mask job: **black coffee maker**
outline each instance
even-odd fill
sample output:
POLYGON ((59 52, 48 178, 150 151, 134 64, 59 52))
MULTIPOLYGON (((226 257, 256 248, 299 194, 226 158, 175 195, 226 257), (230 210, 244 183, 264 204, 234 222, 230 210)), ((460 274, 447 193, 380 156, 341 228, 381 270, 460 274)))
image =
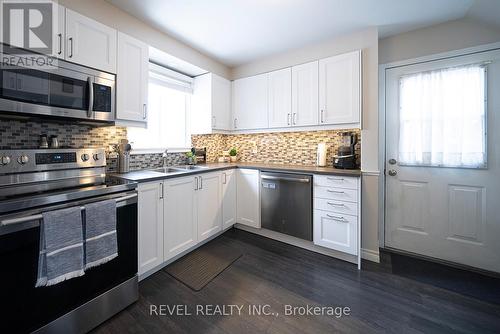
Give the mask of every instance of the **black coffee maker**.
POLYGON ((358 167, 356 160, 358 159, 355 153, 355 145, 358 143, 357 134, 350 132, 343 132, 340 134, 341 138, 341 146, 338 148, 337 153, 333 158, 333 167, 341 169, 357 169, 358 167))

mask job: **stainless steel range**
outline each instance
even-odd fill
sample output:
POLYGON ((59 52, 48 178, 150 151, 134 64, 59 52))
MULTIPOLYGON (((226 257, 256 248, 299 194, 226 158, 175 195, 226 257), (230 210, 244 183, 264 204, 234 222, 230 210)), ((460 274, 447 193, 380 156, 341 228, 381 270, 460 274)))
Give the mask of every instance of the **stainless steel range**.
POLYGON ((137 200, 136 183, 106 175, 106 159, 104 149, 46 149, 42 150, 0 150, 0 264, 2 271, 0 278, 0 313, 3 319, 0 323, 0 332, 66 332, 85 333, 138 299, 137 280, 137 200), (50 287, 35 288, 38 261, 41 213, 67 207, 82 206, 89 203, 115 198, 117 205, 117 230, 118 256, 109 262, 86 271, 85 275, 65 281, 50 287))

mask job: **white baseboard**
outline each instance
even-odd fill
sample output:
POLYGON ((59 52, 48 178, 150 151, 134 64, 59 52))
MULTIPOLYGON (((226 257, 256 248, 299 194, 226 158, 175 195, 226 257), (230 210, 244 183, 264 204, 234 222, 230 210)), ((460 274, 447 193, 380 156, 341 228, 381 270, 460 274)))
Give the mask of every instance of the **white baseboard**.
POLYGON ((380 263, 380 261, 379 252, 377 251, 366 249, 361 248, 361 258, 366 260, 378 263, 380 263))

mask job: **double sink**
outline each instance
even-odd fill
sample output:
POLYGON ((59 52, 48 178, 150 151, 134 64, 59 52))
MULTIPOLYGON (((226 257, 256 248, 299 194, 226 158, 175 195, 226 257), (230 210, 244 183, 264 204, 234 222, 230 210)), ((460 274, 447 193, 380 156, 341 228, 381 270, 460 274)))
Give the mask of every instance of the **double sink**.
POLYGON ((178 166, 162 167, 160 168, 152 169, 152 171, 163 173, 165 174, 182 173, 194 172, 195 171, 207 169, 208 167, 203 166, 189 165, 182 165, 178 166))

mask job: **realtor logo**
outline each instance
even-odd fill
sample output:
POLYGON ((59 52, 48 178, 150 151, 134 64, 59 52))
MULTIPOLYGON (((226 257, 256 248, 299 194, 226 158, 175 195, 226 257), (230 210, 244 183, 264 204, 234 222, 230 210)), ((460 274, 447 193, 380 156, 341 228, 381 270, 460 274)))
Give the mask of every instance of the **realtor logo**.
POLYGON ((21 49, 44 54, 50 54, 52 50, 52 3, 8 1, 2 1, 2 20, 4 51, 12 54, 17 53, 25 53, 18 49, 21 49))

